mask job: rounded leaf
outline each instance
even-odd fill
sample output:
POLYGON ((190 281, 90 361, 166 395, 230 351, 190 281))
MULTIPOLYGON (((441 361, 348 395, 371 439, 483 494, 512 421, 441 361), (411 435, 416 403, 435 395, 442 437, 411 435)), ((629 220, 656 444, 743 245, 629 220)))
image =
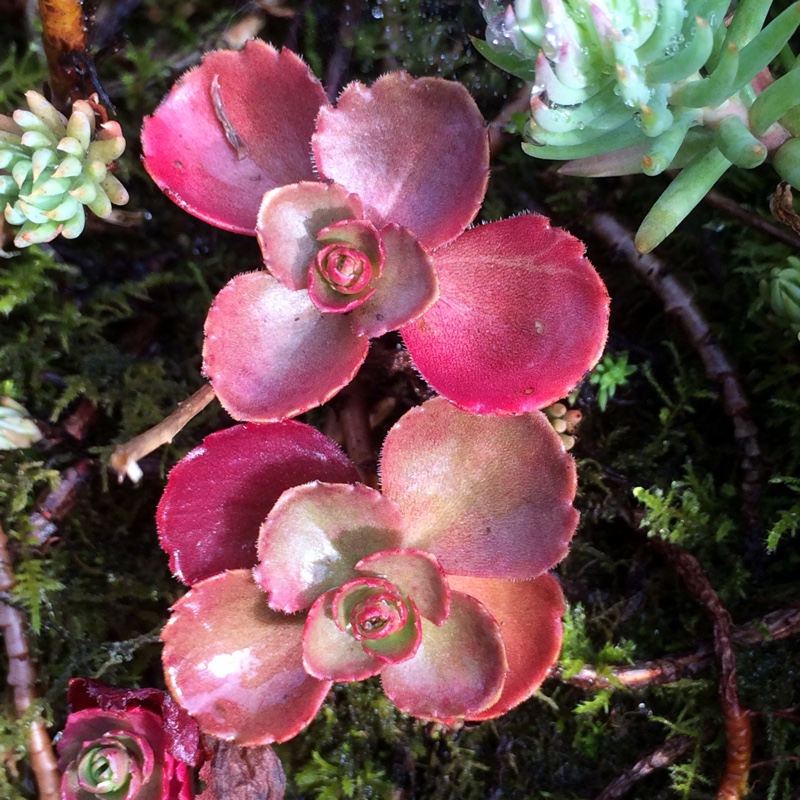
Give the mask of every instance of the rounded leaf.
POLYGON ((358 82, 350 83, 342 93, 335 109, 328 107, 321 109, 312 143, 316 164, 321 175, 340 184, 361 198, 368 218, 380 229, 390 222, 409 228, 426 247, 433 248, 451 240, 464 230, 476 215, 487 188, 489 159, 488 137, 482 116, 466 89, 458 83, 437 78, 414 79, 405 72, 393 72, 382 77, 370 88, 358 82))
POLYGON ((513 581, 449 576, 451 588, 474 597, 484 605, 499 624, 508 660, 508 671, 501 696, 493 705, 477 714, 471 715, 467 719, 480 721, 498 717, 530 697, 539 687, 547 675, 549 668, 557 661, 562 641, 562 619, 565 609, 563 594, 557 579, 548 573, 529 581, 513 581))
POLYGON ((422 718, 450 722, 477 713, 494 704, 500 695, 507 670, 506 656, 499 626, 488 611, 475 599, 455 591, 452 596, 451 614, 442 626, 438 627, 422 619, 422 641, 414 657, 401 663, 387 665, 381 673, 384 692, 403 711, 422 718))
POLYGON ((250 570, 237 570, 221 574, 197 584, 174 605, 172 615, 162 634, 164 674, 172 695, 197 721, 205 733, 246 746, 286 741, 294 736, 313 719, 331 685, 308 675, 302 666, 302 646, 303 618, 274 612, 268 608, 265 594, 255 585, 250 570))
POLYGON ((144 165, 158 186, 186 211, 214 225, 231 231, 253 235, 258 210, 264 192, 282 185, 315 178, 309 153, 309 144, 319 108, 329 105, 322 86, 301 59, 286 48, 279 52, 263 41, 250 40, 241 51, 215 51, 206 56, 199 67, 192 69, 178 81, 153 115, 146 119, 142 134, 144 165))
POLYGON ((484 414, 516 414, 544 407, 567 395, 599 358, 606 342, 610 299, 602 281, 584 254, 584 244, 566 232, 552 227, 544 216, 526 215, 475 227, 432 255, 439 280, 439 300, 423 316, 400 330, 419 373, 440 393, 467 411, 484 414))
POLYGON ((156 518, 161 545, 170 554, 170 567, 177 578, 190 585, 227 569, 250 568, 257 562, 256 549, 259 527, 281 494, 291 487, 317 480, 341 483, 356 483, 359 478, 355 467, 334 442, 310 426, 292 421, 274 424, 244 424, 211 434, 173 468, 158 507, 156 518))
POLYGON ((368 339, 354 334, 346 317, 339 314, 322 314, 311 301, 306 291, 294 291, 283 286, 271 275, 264 271, 237 275, 217 295, 206 320, 203 354, 203 369, 224 408, 236 419, 266 422, 282 420, 323 404, 351 380, 365 359, 369 344, 368 339))
POLYGON ((403 519, 403 547, 418 548, 436 555, 448 575, 455 574, 512 579, 530 579, 546 571, 564 557, 578 521, 578 514, 572 505, 576 490, 576 470, 574 460, 567 454, 559 437, 541 411, 517 417, 480 417, 461 411, 442 398, 434 398, 405 414, 386 436, 382 458, 383 494, 397 504, 403 519))
POLYGON ((258 564, 253 574, 263 590, 270 593, 269 604, 273 608, 291 612, 307 608, 323 593, 359 576, 355 569, 356 563, 371 553, 396 547, 400 539, 400 519, 396 506, 378 492, 361 484, 353 485, 313 483, 291 489, 283 494, 262 525, 258 542, 258 564))

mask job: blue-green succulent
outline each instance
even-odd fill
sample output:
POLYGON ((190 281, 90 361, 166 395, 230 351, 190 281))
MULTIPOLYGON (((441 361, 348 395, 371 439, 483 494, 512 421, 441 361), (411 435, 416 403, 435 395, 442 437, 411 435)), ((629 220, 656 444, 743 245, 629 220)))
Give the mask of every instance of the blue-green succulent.
POLYGON ((38 92, 30 91, 25 94, 29 110, 19 109, 11 117, 0 114, 0 205, 5 221, 15 232, 14 244, 19 248, 52 240, 59 234, 67 238, 74 238, 82 233, 85 223, 85 207, 102 218, 110 215, 113 204, 122 205, 128 201, 128 193, 120 182, 110 171, 114 161, 125 151, 125 140, 118 122, 97 120, 96 105, 84 100, 75 100, 68 119, 38 92))
POLYGON ((764 26, 771 4, 770 0, 742 0, 738 4, 713 0, 481 0, 488 23, 486 42, 475 41, 476 48, 493 63, 533 84, 524 150, 533 157, 569 161, 560 170, 568 174, 598 177, 642 172, 654 176, 669 168, 683 168, 641 224, 636 245, 644 253, 654 248, 672 231, 731 165, 752 169, 770 158, 781 178, 800 189, 800 64, 787 43, 800 24, 800 2, 795 2, 764 26), (777 59, 782 73, 776 80, 767 68, 777 59))
POLYGON ((789 256, 785 267, 776 267, 772 269, 769 280, 761 281, 761 292, 763 297, 768 304, 777 322, 794 331, 800 340, 800 259, 789 256))

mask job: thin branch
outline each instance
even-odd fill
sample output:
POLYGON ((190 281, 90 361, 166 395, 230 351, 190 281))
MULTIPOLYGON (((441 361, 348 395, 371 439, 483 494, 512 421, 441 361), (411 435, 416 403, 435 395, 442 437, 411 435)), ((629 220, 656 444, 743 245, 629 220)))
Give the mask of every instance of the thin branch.
POLYGON ((530 86, 526 85, 507 101, 499 113, 489 124, 489 138, 490 156, 494 158, 515 138, 506 132, 506 128, 512 119, 513 115, 524 112, 530 107, 531 91, 530 86))
POLYGON ((749 769, 752 756, 752 731, 749 713, 739 702, 735 658, 732 641, 732 625, 730 616, 710 583, 697 559, 686 550, 663 540, 652 540, 681 577, 687 588, 706 608, 713 620, 714 632, 714 648, 720 671, 720 700, 725 723, 726 737, 726 765, 724 774, 716 795, 716 800, 737 800, 746 794, 749 769))
POLYGON ((137 462, 164 444, 168 443, 198 414, 214 399, 215 395, 211 384, 206 384, 181 404, 167 417, 155 426, 125 443, 116 447, 110 458, 111 467, 116 473, 121 483, 127 475, 134 483, 141 479, 142 473, 137 462))
POLYGON ((43 43, 47 60, 53 102, 64 112, 70 101, 88 95, 81 73, 77 66, 81 59, 85 59, 88 46, 88 38, 82 0, 39 0, 39 7, 42 23, 43 43))
MULTIPOLYGON (((26 621, 22 612, 12 606, 0 603, 0 626, 9 663, 7 683, 12 687, 15 707, 18 716, 23 717, 35 701, 35 675, 30 655, 26 633, 26 621)), ((39 800, 57 800, 60 796, 60 778, 55 754, 43 720, 36 718, 30 723, 29 740, 29 749, 32 765, 39 789, 39 800)), ((0 526, 0 592, 9 593, 13 590, 15 583, 12 565, 8 549, 8 537, 0 526)))
MULTIPOLYGON (((711 641, 700 645, 695 652, 661 659, 639 662, 629 665, 611 667, 599 672, 592 665, 586 665, 576 674, 565 677, 559 667, 552 668, 549 676, 565 683, 587 689, 603 689, 624 687, 629 690, 637 690, 652 686, 667 684, 699 674, 714 662, 714 646, 711 641)), ((731 631, 731 639, 739 646, 760 644, 769 641, 775 641, 800 634, 800 608, 789 608, 775 611, 737 627, 731 631)))
POLYGON ((343 433, 345 450, 358 469, 365 484, 376 489, 379 483, 377 473, 377 458, 373 447, 368 407, 364 397, 361 382, 358 377, 337 397, 337 416, 343 433))
POLYGON ((792 231, 778 225, 767 219, 747 210, 738 203, 717 190, 710 190, 704 198, 706 203, 736 219, 751 229, 796 248, 800 248, 800 236, 792 231))
POLYGON ((64 470, 61 474, 58 486, 49 492, 38 502, 36 511, 30 515, 31 532, 39 544, 43 544, 55 531, 57 523, 65 519, 75 505, 83 489, 89 482, 95 467, 94 462, 89 459, 84 459, 75 465, 64 470))
POLYGON ((709 379, 720 386, 722 406, 733 423, 734 435, 740 454, 741 472, 742 512, 748 531, 748 555, 751 562, 757 565, 763 558, 763 523, 759 506, 762 493, 763 461, 758 439, 758 430, 752 418, 749 400, 729 358, 718 342, 689 290, 669 272, 664 262, 652 254, 640 254, 635 248, 632 234, 607 213, 597 213, 588 218, 592 231, 610 248, 620 253, 643 280, 661 299, 667 312, 675 315, 681 323, 704 365, 709 379))
POLYGON ((657 769, 663 768, 672 764, 695 746, 695 738, 685 735, 678 735, 668 740, 656 750, 636 763, 632 768, 612 781, 598 796, 596 800, 614 800, 624 795, 637 783, 657 769))

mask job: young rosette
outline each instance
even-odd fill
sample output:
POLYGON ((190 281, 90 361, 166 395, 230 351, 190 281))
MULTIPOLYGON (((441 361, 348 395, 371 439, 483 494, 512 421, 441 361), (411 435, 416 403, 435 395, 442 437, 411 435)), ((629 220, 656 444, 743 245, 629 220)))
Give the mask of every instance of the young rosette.
POLYGON ((257 236, 266 269, 238 275, 217 295, 205 324, 204 370, 222 404, 235 419, 265 422, 282 420, 325 402, 350 381, 366 356, 369 339, 398 328, 419 371, 431 385, 463 409, 483 413, 516 414, 546 406, 568 393, 601 355, 607 332, 608 296, 581 243, 540 216, 525 215, 466 230, 479 210, 487 187, 489 160, 487 129, 477 106, 462 85, 434 77, 415 80, 401 71, 382 76, 371 88, 357 82, 348 85, 333 108, 317 79, 295 54, 252 40, 241 52, 215 51, 179 81, 143 128, 144 165, 161 188, 184 209, 220 228, 257 236))
POLYGON ((112 173, 113 163, 124 152, 126 144, 119 123, 106 120, 95 95, 88 100, 76 100, 67 119, 47 99, 33 90, 25 94, 29 110, 19 109, 10 117, 0 114, 0 205, 7 223, 17 227, 14 243, 19 248, 52 240, 59 234, 70 239, 81 235, 85 225, 85 207, 100 217, 106 217, 112 212, 112 204, 122 205, 128 202, 128 192, 112 173))
POLYGON ((332 441, 302 423, 243 424, 212 435, 173 469, 158 511, 158 531, 177 577, 192 587, 176 604, 163 633, 165 678, 175 698, 209 734, 244 745, 265 744, 292 738, 313 719, 332 683, 380 676, 386 694, 404 713, 445 723, 496 718, 525 700, 538 688, 559 653, 564 600, 557 580, 546 572, 564 557, 579 517, 572 505, 576 487, 576 466, 543 413, 537 411, 513 417, 470 415, 438 397, 407 413, 388 433, 382 456, 382 494, 357 482, 357 471, 332 441))
POLYGON ((65 800, 189 800, 193 797, 191 768, 197 766, 203 757, 197 723, 164 692, 154 689, 133 690, 109 687, 96 680, 79 678, 70 681, 69 698, 70 711, 65 728, 58 741, 59 769, 62 774, 61 798, 65 800))

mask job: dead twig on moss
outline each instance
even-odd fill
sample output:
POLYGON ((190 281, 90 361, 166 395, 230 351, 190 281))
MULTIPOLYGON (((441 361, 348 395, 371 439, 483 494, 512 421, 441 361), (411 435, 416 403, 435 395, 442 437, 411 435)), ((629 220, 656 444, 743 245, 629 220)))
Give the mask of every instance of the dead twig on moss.
POLYGON ((621 254, 635 271, 663 302, 666 311, 677 317, 702 361, 709 379, 720 386, 722 407, 733 423, 735 441, 740 452, 742 505, 741 509, 747 528, 748 559, 752 565, 759 565, 764 557, 763 526, 760 505, 764 467, 761 450, 758 441, 758 430, 752 418, 749 400, 728 356, 716 340, 711 328, 688 289, 669 272, 664 262, 652 254, 641 254, 635 248, 633 235, 608 213, 598 213, 589 217, 588 221, 594 234, 609 248, 621 254))
MULTIPOLYGON (((710 190, 705 197, 705 202, 716 209, 723 212, 736 219, 751 229, 795 248, 800 248, 800 231, 787 230, 767 219, 746 209, 738 203, 717 190, 710 190)), ((771 209, 776 216, 775 211, 771 204, 771 209)))
POLYGON ((378 489, 377 460, 372 440, 369 410, 364 396, 362 381, 358 377, 342 391, 336 402, 337 417, 343 434, 345 451, 358 469, 364 483, 374 489, 378 489))
POLYGON ((36 510, 30 515, 31 532, 39 544, 43 544, 55 531, 56 524, 66 518, 76 503, 82 490, 88 483, 94 470, 94 462, 89 459, 83 459, 75 465, 67 468, 62 473, 57 487, 49 491, 39 500, 36 510))
MULTIPOLYGON (((23 717, 35 702, 35 674, 31 660, 26 632, 26 621, 24 615, 19 609, 0 602, 0 626, 9 663, 7 683, 12 687, 15 707, 18 716, 23 717)), ((30 723, 29 738, 29 753, 39 789, 39 800, 57 800, 60 796, 60 778, 55 754, 43 720, 37 717, 30 723)), ((16 585, 8 547, 8 537, 0 526, 0 592, 10 593, 16 585)))
POLYGON ((615 779, 598 795, 597 800, 612 800, 621 797, 634 787, 634 785, 657 769, 667 767, 691 750, 695 743, 694 737, 684 735, 678 735, 668 740, 656 750, 636 763, 633 767, 615 779))
POLYGON ((739 702, 735 658, 732 641, 732 625, 730 616, 710 583, 697 559, 686 550, 663 540, 652 540, 680 576, 687 588, 712 616, 714 631, 714 648, 720 671, 720 700, 725 723, 726 737, 726 763, 725 772, 716 794, 716 800, 737 800, 746 794, 748 777, 752 755, 752 731, 749 713, 739 702))
POLYGON ((142 473, 138 465, 138 461, 164 444, 168 443, 198 414, 214 399, 215 393, 210 384, 206 384, 176 408, 169 416, 153 427, 123 444, 116 447, 110 458, 111 468, 116 472, 120 483, 127 476, 135 483, 141 479, 142 473))
POLYGON ((65 112, 70 101, 89 94, 79 64, 81 60, 88 58, 88 35, 82 0, 39 0, 39 8, 41 17, 43 41, 47 61, 52 102, 65 112))

